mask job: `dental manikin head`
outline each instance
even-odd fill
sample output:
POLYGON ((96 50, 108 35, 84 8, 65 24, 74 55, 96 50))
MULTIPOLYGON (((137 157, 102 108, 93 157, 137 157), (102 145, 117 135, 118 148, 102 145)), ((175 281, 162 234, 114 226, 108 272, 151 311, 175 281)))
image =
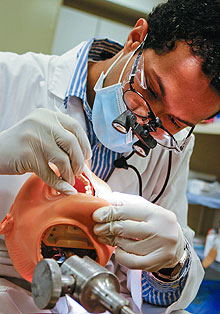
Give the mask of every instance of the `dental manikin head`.
POLYGON ((67 258, 74 254, 78 255, 82 257, 86 255, 93 259, 103 266, 105 266, 110 258, 114 248, 98 242, 93 232, 94 223, 92 219, 92 214, 96 209, 110 204, 106 201, 96 196, 96 187, 102 185, 102 188, 110 190, 106 183, 105 183, 90 172, 90 180, 84 173, 80 176, 75 178, 75 189, 79 192, 75 195, 65 195, 57 192, 46 184, 34 174, 25 182, 18 194, 9 212, 0 224, 0 234, 5 234, 5 239, 10 257, 14 266, 21 276, 31 282, 35 266, 43 258, 54 258, 60 264, 67 258))

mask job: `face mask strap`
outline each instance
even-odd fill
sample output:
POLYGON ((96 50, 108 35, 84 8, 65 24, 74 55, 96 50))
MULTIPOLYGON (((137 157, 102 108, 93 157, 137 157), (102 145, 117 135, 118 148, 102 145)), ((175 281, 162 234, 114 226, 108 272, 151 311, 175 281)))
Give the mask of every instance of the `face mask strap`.
MULTIPOLYGON (((145 43, 146 39, 148 35, 148 33, 147 33, 143 41, 143 42, 140 43, 140 44, 133 52, 126 62, 123 68, 119 78, 118 83, 120 83, 122 78, 122 76, 127 66, 131 59, 136 53, 145 43)), ((133 68, 132 66, 132 73, 134 69, 133 68)))
MULTIPOLYGON (((146 35, 143 42, 134 50, 126 62, 123 68, 119 78, 118 83, 120 83, 122 78, 122 76, 127 66, 134 54, 138 51, 145 41, 146 39, 148 34, 146 34, 146 35)), ((114 66, 122 56, 124 54, 123 50, 116 59, 111 65, 108 69, 104 75, 104 80, 106 77, 112 69, 114 66)))
POLYGON ((119 84, 121 82, 122 76, 128 64, 133 56, 136 52, 137 48, 130 56, 126 62, 121 72, 118 82, 119 84))
POLYGON ((104 75, 104 80, 106 77, 112 69, 114 66, 122 56, 124 54, 123 50, 116 59, 111 65, 108 69, 104 75))

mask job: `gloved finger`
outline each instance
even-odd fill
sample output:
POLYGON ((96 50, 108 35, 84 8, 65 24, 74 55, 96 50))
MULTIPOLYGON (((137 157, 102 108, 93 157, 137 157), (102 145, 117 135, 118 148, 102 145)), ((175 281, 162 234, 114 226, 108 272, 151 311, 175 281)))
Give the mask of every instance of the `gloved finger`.
POLYGON ((75 183, 75 178, 72 167, 71 168, 70 160, 68 154, 61 149, 57 146, 50 148, 48 155, 48 161, 55 165, 56 165, 59 170, 61 178, 72 185, 76 184, 75 183))
POLYGON ((96 210, 93 214, 93 220, 97 222, 106 222, 118 220, 126 220, 128 219, 138 221, 143 221, 148 219, 152 213, 152 209, 154 209, 155 205, 150 203, 150 205, 149 206, 147 201, 146 205, 144 204, 138 206, 133 204, 128 204, 120 206, 113 206, 103 207, 96 210))
POLYGON ((125 221, 121 220, 120 221, 116 221, 103 224, 95 224, 94 229, 94 233, 99 236, 117 236, 136 239, 144 239, 149 237, 153 237, 154 233, 150 224, 151 223, 143 222, 139 222, 128 220, 125 221))
POLYGON ((73 194, 77 194, 77 190, 71 185, 67 182, 58 177, 54 172, 49 166, 46 162, 41 162, 41 166, 40 169, 37 169, 33 171, 47 184, 56 190, 64 194, 68 195, 73 194))
POLYGON ((83 172, 85 159, 80 145, 75 135, 74 135, 68 131, 64 130, 62 131, 64 132, 60 132, 59 137, 56 138, 56 142, 59 147, 68 155, 71 167, 74 175, 79 175, 83 172))
MULTIPOLYGON (((117 192, 113 192, 106 196, 107 198, 106 200, 110 203, 115 206, 121 206, 127 204, 133 204, 137 206, 141 205, 142 204, 146 204, 147 200, 142 197, 137 195, 133 195, 124 193, 117 192)), ((105 199, 105 195, 103 195, 104 197, 105 199)))
MULTIPOLYGON (((104 243, 108 245, 120 247, 120 248, 128 253, 142 256, 150 254, 151 254, 153 251, 156 255, 158 251, 160 255, 162 252, 161 245, 162 244, 158 241, 154 241, 152 242, 145 239, 146 240, 131 239, 125 238, 118 236, 98 236, 98 238, 99 242, 104 243)), ((167 255, 171 256, 172 251, 170 248, 170 252, 167 252, 167 255)), ((166 255, 166 252, 162 253, 164 254, 166 255)))
POLYGON ((119 263, 129 268, 134 269, 141 269, 151 271, 156 271, 169 265, 173 255, 166 250, 166 252, 160 250, 160 248, 156 249, 149 245, 145 246, 145 252, 144 250, 142 241, 131 240, 129 239, 124 239, 120 237, 109 236, 107 237, 97 237, 98 241, 101 243, 115 247, 116 247, 116 258, 119 263))
POLYGON ((166 267, 166 259, 162 254, 158 254, 153 252, 147 255, 142 256, 130 253, 129 253, 125 251, 119 247, 117 247, 115 251, 115 256, 118 263, 127 267, 130 269, 140 269, 145 270, 151 272, 155 271, 154 272, 166 267))
POLYGON ((121 199, 124 198, 124 194, 123 197, 120 196, 124 193, 115 192, 105 191, 101 191, 98 195, 99 197, 104 199, 110 203, 111 204, 115 206, 122 206, 124 203, 124 199, 121 199))
POLYGON ((59 121, 63 127, 65 129, 75 135, 80 146, 82 152, 85 159, 86 160, 90 159, 92 157, 92 153, 89 141, 85 132, 81 126, 76 120, 65 114, 60 112, 58 112, 57 115, 59 121))

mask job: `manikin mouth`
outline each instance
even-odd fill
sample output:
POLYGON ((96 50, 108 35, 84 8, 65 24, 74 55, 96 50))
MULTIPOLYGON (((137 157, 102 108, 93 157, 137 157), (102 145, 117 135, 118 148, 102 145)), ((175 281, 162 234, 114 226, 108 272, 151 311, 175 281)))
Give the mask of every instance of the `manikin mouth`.
MULTIPOLYGON (((97 262, 97 253, 88 237, 85 232, 75 225, 62 224, 58 224, 47 229, 44 233, 42 237, 41 244, 41 252, 42 258, 52 258, 56 260, 60 264, 64 262, 68 258, 73 255, 78 255, 79 257, 88 256, 97 262)), ((94 196, 95 192, 94 188, 91 182, 84 173, 75 177, 75 183, 74 188, 76 188, 78 192, 83 193, 94 196)))
POLYGON ((85 174, 84 173, 80 175, 75 177, 75 183, 74 187, 78 192, 85 193, 85 194, 94 196, 95 194, 94 188, 91 182, 85 174))

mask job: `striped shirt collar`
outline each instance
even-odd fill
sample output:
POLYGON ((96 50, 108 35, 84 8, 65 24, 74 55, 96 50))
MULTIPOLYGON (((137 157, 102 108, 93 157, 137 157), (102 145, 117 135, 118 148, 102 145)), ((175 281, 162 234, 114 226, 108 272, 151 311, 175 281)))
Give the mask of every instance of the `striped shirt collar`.
POLYGON ((111 174, 114 168, 114 161, 122 155, 120 153, 114 152, 108 149, 99 142, 94 132, 91 120, 92 114, 91 108, 87 102, 86 90, 88 62, 90 60, 95 61, 99 61, 104 60, 110 58, 123 48, 120 44, 114 42, 107 39, 96 39, 92 38, 89 42, 83 44, 80 49, 77 56, 77 62, 71 79, 70 84, 66 93, 65 104, 66 108, 68 105, 68 99, 72 96, 78 97, 82 99, 83 106, 86 114, 85 115, 87 127, 87 132, 88 138, 90 142, 93 154, 91 161, 91 170, 99 177, 105 181, 111 174))
POLYGON ((84 43, 78 52, 77 57, 77 63, 72 75, 70 82, 65 95, 64 104, 65 108, 67 108, 69 97, 74 96, 79 97, 83 103, 84 109, 89 120, 91 121, 92 112, 90 107, 87 102, 86 88, 87 86, 87 78, 88 62, 89 60, 98 61, 104 60, 109 58, 113 56, 124 47, 120 44, 116 42, 106 39, 99 39, 91 38, 89 41, 84 43))

